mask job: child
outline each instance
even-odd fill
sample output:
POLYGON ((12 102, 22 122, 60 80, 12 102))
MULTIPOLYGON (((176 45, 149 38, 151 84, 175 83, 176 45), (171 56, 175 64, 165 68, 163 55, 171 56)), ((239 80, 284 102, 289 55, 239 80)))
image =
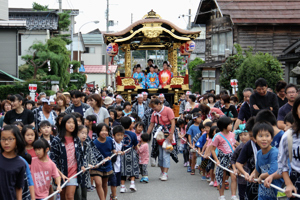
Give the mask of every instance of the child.
POLYGON ((147 75, 146 80, 146 84, 147 88, 151 89, 155 88, 154 89, 158 88, 159 84, 159 81, 158 76, 154 71, 154 66, 152 65, 150 65, 150 71, 147 75))
POLYGON ((130 117, 130 118, 132 122, 129 128, 129 132, 130 131, 134 133, 135 133, 135 129, 134 128, 136 123, 134 118, 132 117, 130 117))
POLYGON ((82 150, 83 155, 89 155, 87 160, 85 160, 84 166, 81 168, 86 172, 83 172, 82 176, 82 180, 83 180, 80 186, 79 190, 81 190, 80 195, 81 193, 81 198, 86 200, 87 198, 87 193, 88 189, 91 189, 90 184, 90 175, 88 171, 85 171, 85 167, 94 167, 89 163, 91 163, 90 154, 92 153, 91 150, 90 145, 86 142, 88 135, 88 128, 82 125, 81 125, 79 126, 78 127, 78 138, 80 139, 82 150))
POLYGON ((89 130, 88 134, 89 138, 93 141, 96 139, 97 139, 96 129, 96 125, 97 119, 95 115, 88 115, 84 120, 84 124, 88 129, 89 130))
MULTIPOLYGON (((80 171, 84 161, 82 157, 81 148, 81 143, 77 136, 78 130, 78 126, 76 118, 72 114, 68 114, 63 117, 59 130, 59 135, 54 138, 51 144, 50 154, 50 158, 56 165, 59 171, 58 171, 63 180, 64 181, 76 174, 79 170, 80 171)), ((64 198, 68 199, 71 195, 73 197, 75 193, 76 188, 81 181, 81 174, 75 178, 71 179, 62 190, 61 196, 63 200, 64 198)))
POLYGON ((6 200, 11 199, 22 200, 22 189, 25 183, 24 178, 26 167, 25 162, 18 156, 17 152, 25 152, 25 141, 21 136, 19 131, 17 127, 13 125, 6 125, 1 129, 0 134, 1 143, 0 147, 1 151, 0 156, 0 199, 6 200))
MULTIPOLYGON (((255 117, 250 117, 252 118, 249 118, 246 124, 246 128, 244 128, 248 131, 250 138, 250 139, 243 147, 236 161, 235 167, 238 169, 241 174, 243 174, 247 179, 254 170, 255 166, 257 151, 261 149, 260 148, 256 143, 252 133, 252 129, 255 123, 255 117), (248 170, 244 170, 243 166, 244 166, 245 162, 248 170)), ((253 183, 247 182, 245 198, 250 199, 257 199, 258 193, 258 185, 257 183, 253 183)))
POLYGON ((108 137, 108 133, 109 129, 108 125, 104 123, 101 123, 97 125, 96 129, 98 137, 94 142, 95 145, 100 152, 108 161, 107 161, 96 169, 92 169, 91 172, 91 176, 93 176, 96 184, 96 189, 100 200, 104 200, 106 199, 108 178, 113 174, 113 170, 112 165, 110 158, 111 154, 116 152, 114 144, 112 138, 108 137))
MULTIPOLYGON (((206 143, 207 136, 209 132, 203 132, 203 134, 201 135, 201 137, 197 140, 197 142, 195 143, 195 145, 198 148, 198 151, 199 151, 203 153, 204 152, 204 147, 206 143)), ((205 175, 206 175, 206 170, 205 170, 207 166, 209 159, 206 158, 202 158, 201 165, 200 165, 200 168, 202 170, 202 177, 201 180, 205 181, 204 180, 207 180, 206 176, 205 175)), ((201 130, 203 126, 203 131, 205 130, 205 127, 202 122, 202 124, 201 123, 199 127, 201 130)), ((210 128, 209 125, 211 125, 211 121, 207 122, 206 124, 208 125, 207 127, 207 130, 208 130, 208 127, 210 128), (208 122, 209 124, 207 124, 208 122)))
POLYGON ((111 186, 111 192, 112 192, 111 196, 111 200, 117 200, 117 193, 116 191, 118 186, 120 186, 121 182, 121 155, 125 155, 124 154, 121 150, 122 150, 122 148, 125 130, 124 129, 121 125, 118 125, 114 127, 113 131, 113 135, 114 139, 113 141, 116 148, 116 152, 119 154, 116 156, 115 162, 114 161, 113 164, 114 174, 109 178, 108 185, 111 186))
POLYGON ((131 109, 131 105, 130 102, 126 101, 123 106, 123 115, 126 116, 130 115, 132 113, 131 109))
POLYGON ((44 139, 43 138, 36 140, 33 144, 34 152, 35 150, 36 157, 32 159, 31 168, 31 172, 33 176, 33 177, 35 196, 36 199, 42 199, 46 198, 49 194, 49 190, 51 185, 51 178, 54 178, 57 186, 57 190, 61 192, 61 177, 60 177, 57 169, 55 164, 50 160, 47 154, 50 148, 50 147, 49 143, 44 139))
POLYGON ((55 136, 53 137, 57 136, 57 127, 55 125, 51 125, 52 129, 51 135, 55 136))
POLYGON ((145 77, 144 73, 141 72, 141 68, 140 64, 137 64, 136 69, 137 71, 133 74, 133 78, 136 79, 137 83, 138 81, 138 85, 144 89, 145 89, 145 77))
MULTIPOLYGON (((253 129, 253 135, 261 149, 257 153, 257 158, 256 167, 254 171, 249 178, 248 181, 253 181, 253 179, 257 177, 259 185, 258 198, 259 199, 277 200, 277 190, 273 188, 267 188, 260 182, 265 179, 270 175, 276 172, 278 168, 277 158, 278 156, 278 149, 271 146, 273 139, 274 135, 274 131, 272 125, 268 123, 256 123, 253 129)), ((282 179, 277 179, 272 182, 275 186, 281 187, 282 183, 282 179)))
POLYGON ((49 121, 45 120, 41 122, 40 121, 39 129, 41 134, 41 138, 44 138, 49 144, 50 146, 52 141, 53 141, 54 137, 55 136, 51 135, 52 129, 52 127, 49 121))
POLYGON ((75 117, 77 121, 78 125, 78 126, 83 125, 84 120, 83 122, 83 117, 79 112, 75 112, 73 113, 72 113, 75 117))
POLYGON ((117 114, 117 118, 115 119, 117 123, 118 121, 120 123, 121 116, 122 118, 124 114, 123 115, 123 110, 121 106, 116 106, 115 111, 116 109, 117 114))
POLYGON ((182 148, 180 148, 183 154, 184 162, 184 167, 190 166, 189 165, 189 153, 187 149, 187 147, 186 140, 182 139, 185 138, 186 134, 186 127, 185 120, 180 118, 177 122, 177 126, 180 128, 180 132, 179 137, 181 138, 181 142, 180 147, 182 148))
POLYGON ((135 133, 137 137, 138 143, 142 142, 141 141, 141 136, 143 132, 144 128, 144 123, 142 122, 137 122, 135 125, 134 130, 135 128, 135 133))
POLYGON ((292 128, 292 126, 294 123, 294 119, 292 113, 293 112, 289 112, 285 117, 284 119, 285 129, 284 130, 285 132, 291 128, 292 128))
POLYGON ((130 117, 134 118, 135 122, 137 122, 141 121, 141 119, 138 115, 137 113, 133 112, 130 114, 130 117))
POLYGON ((122 158, 121 165, 122 166, 121 171, 121 187, 120 192, 124 194, 127 190, 125 186, 126 177, 129 176, 131 181, 130 188, 131 191, 136 191, 135 182, 135 176, 139 176, 139 168, 136 150, 137 150, 137 146, 138 142, 137 139, 136 134, 130 131, 129 129, 132 123, 132 121, 130 117, 122 117, 121 120, 121 125, 124 127, 125 131, 122 150, 124 151, 128 149, 128 148, 132 148, 126 155, 126 160, 124 155, 122 158))
MULTIPOLYGON (((235 134, 238 135, 241 143, 240 144, 235 150, 232 156, 231 161, 232 167, 235 174, 239 174, 239 172, 237 168, 236 167, 236 161, 241 152, 241 151, 243 147, 250 139, 250 135, 246 128, 246 124, 243 124, 239 125, 239 130, 235 130, 235 134)), ((245 199, 246 191, 246 187, 247 183, 245 179, 243 177, 237 176, 238 189, 239 193, 239 198, 240 200, 244 200, 245 199)), ((247 167, 245 165, 243 170, 248 171, 247 167)))
POLYGON ((191 175, 195 175, 196 155, 196 152, 194 151, 195 143, 193 140, 194 137, 199 133, 201 133, 199 129, 199 126, 202 120, 202 115, 199 113, 195 113, 193 117, 194 123, 189 129, 187 132, 189 142, 192 147, 191 151, 192 155, 191 162, 191 175))
POLYGON ((36 157, 36 155, 32 144, 39 138, 37 133, 34 129, 34 126, 30 125, 25 125, 23 128, 21 133, 25 140, 26 145, 25 149, 26 148, 27 153, 29 153, 30 154, 32 158, 36 157))
POLYGON ((20 134, 24 126, 24 124, 23 123, 19 121, 15 121, 15 122, 11 124, 17 126, 20 132, 20 134))
POLYGON ((118 125, 120 125, 120 122, 116 121, 117 117, 118 117, 117 112, 116 110, 112 109, 110 110, 109 111, 110 117, 112 120, 110 127, 112 127, 112 128, 118 125))
POLYGON ((56 124, 58 128, 61 124, 61 120, 62 122, 63 117, 67 115, 66 113, 61 113, 57 116, 56 120, 56 124))
POLYGON ((141 141, 138 146, 139 146, 137 154, 138 152, 139 156, 139 164, 140 172, 142 176, 140 182, 144 182, 148 183, 149 182, 148 175, 147 167, 149 160, 149 148, 148 146, 149 136, 147 133, 143 133, 141 136, 141 141))
MULTIPOLYGON (((218 121, 217 123, 218 127, 221 132, 214 137, 214 141, 212 143, 212 148, 211 152, 215 161, 216 161, 217 165, 221 165, 224 167, 229 168, 230 166, 230 162, 234 149, 234 145, 236 142, 234 133, 230 132, 232 129, 232 122, 230 118, 228 117, 221 117, 218 121), (215 151, 217 147, 218 149, 218 156, 217 156, 215 151)), ((226 172, 221 167, 217 166, 215 175, 218 185, 220 197, 218 198, 221 200, 225 200, 224 192, 225 188, 226 172)), ((233 200, 237 200, 237 198, 235 194, 236 192, 233 187, 232 189, 231 187, 231 199, 233 200)), ((232 177, 235 175, 231 174, 229 175, 232 177)))

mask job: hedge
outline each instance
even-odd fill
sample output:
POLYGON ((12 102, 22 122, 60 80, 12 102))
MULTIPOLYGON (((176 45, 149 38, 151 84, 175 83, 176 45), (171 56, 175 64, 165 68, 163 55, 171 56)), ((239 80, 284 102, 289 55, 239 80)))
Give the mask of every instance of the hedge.
POLYGON ((30 91, 28 89, 28 85, 31 84, 36 84, 38 85, 37 90, 38 93, 42 91, 42 87, 41 83, 35 82, 26 82, 22 83, 17 83, 13 85, 0 85, 0 99, 3 100, 8 98, 6 97, 10 94, 21 94, 23 93, 25 98, 25 95, 30 93, 30 91))

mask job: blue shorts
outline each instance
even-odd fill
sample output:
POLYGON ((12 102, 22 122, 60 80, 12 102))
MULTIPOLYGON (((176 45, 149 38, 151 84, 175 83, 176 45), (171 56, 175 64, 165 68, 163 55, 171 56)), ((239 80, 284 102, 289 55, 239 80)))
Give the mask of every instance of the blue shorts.
POLYGON ((120 186, 121 182, 121 172, 116 172, 118 173, 115 173, 109 177, 108 182, 108 186, 120 186))
POLYGON ((68 186, 78 186, 78 182, 77 178, 74 178, 70 179, 70 181, 65 185, 68 186))

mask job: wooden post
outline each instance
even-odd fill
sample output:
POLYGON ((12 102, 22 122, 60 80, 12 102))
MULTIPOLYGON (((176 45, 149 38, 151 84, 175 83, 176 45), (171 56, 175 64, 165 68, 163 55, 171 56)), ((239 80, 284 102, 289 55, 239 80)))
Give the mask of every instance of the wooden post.
POLYGON ((128 100, 131 104, 131 96, 132 90, 128 90, 128 100))
POLYGON ((131 77, 131 57, 130 44, 123 44, 122 47, 123 45, 123 49, 125 52, 125 77, 131 77))
POLYGON ((177 72, 177 50, 180 45, 180 43, 174 43, 172 49, 172 65, 171 63, 172 67, 172 71, 175 77, 178 73, 177 72))
MULTIPOLYGON (((173 67, 173 52, 172 47, 169 47, 168 50, 168 60, 172 66, 173 67)), ((170 70, 173 72, 173 68, 170 70)))

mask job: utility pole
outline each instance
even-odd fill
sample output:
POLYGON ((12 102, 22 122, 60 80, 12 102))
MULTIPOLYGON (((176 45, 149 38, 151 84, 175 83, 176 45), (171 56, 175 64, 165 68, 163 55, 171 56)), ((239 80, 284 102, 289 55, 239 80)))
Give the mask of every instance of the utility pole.
POLYGON ((62 13, 62 0, 59 0, 59 13, 62 13))
MULTIPOLYGON (((190 86, 190 81, 191 79, 189 65, 190 60, 190 56, 188 56, 187 61, 187 66, 189 78, 189 84, 190 86)), ((191 30, 191 9, 189 9, 188 22, 188 30, 191 30)))
MULTIPOLYGON (((70 45, 71 55, 71 62, 73 59, 73 39, 74 29, 73 31, 74 27, 74 17, 75 16, 71 15, 71 41, 72 41, 70 45)), ((79 38, 79 34, 78 32, 78 36, 79 38)), ((78 48, 77 51, 79 51, 78 48)))
POLYGON ((191 9, 189 9, 188 22, 188 30, 191 30, 191 9))
MULTIPOLYGON (((107 0, 107 4, 106 19, 106 33, 110 32, 109 31, 109 0, 107 0)), ((107 75, 108 67, 108 56, 106 52, 106 86, 108 86, 108 73, 107 75)), ((111 64, 112 66, 112 63, 111 64)))
POLYGON ((131 25, 133 22, 133 13, 131 13, 131 25))

